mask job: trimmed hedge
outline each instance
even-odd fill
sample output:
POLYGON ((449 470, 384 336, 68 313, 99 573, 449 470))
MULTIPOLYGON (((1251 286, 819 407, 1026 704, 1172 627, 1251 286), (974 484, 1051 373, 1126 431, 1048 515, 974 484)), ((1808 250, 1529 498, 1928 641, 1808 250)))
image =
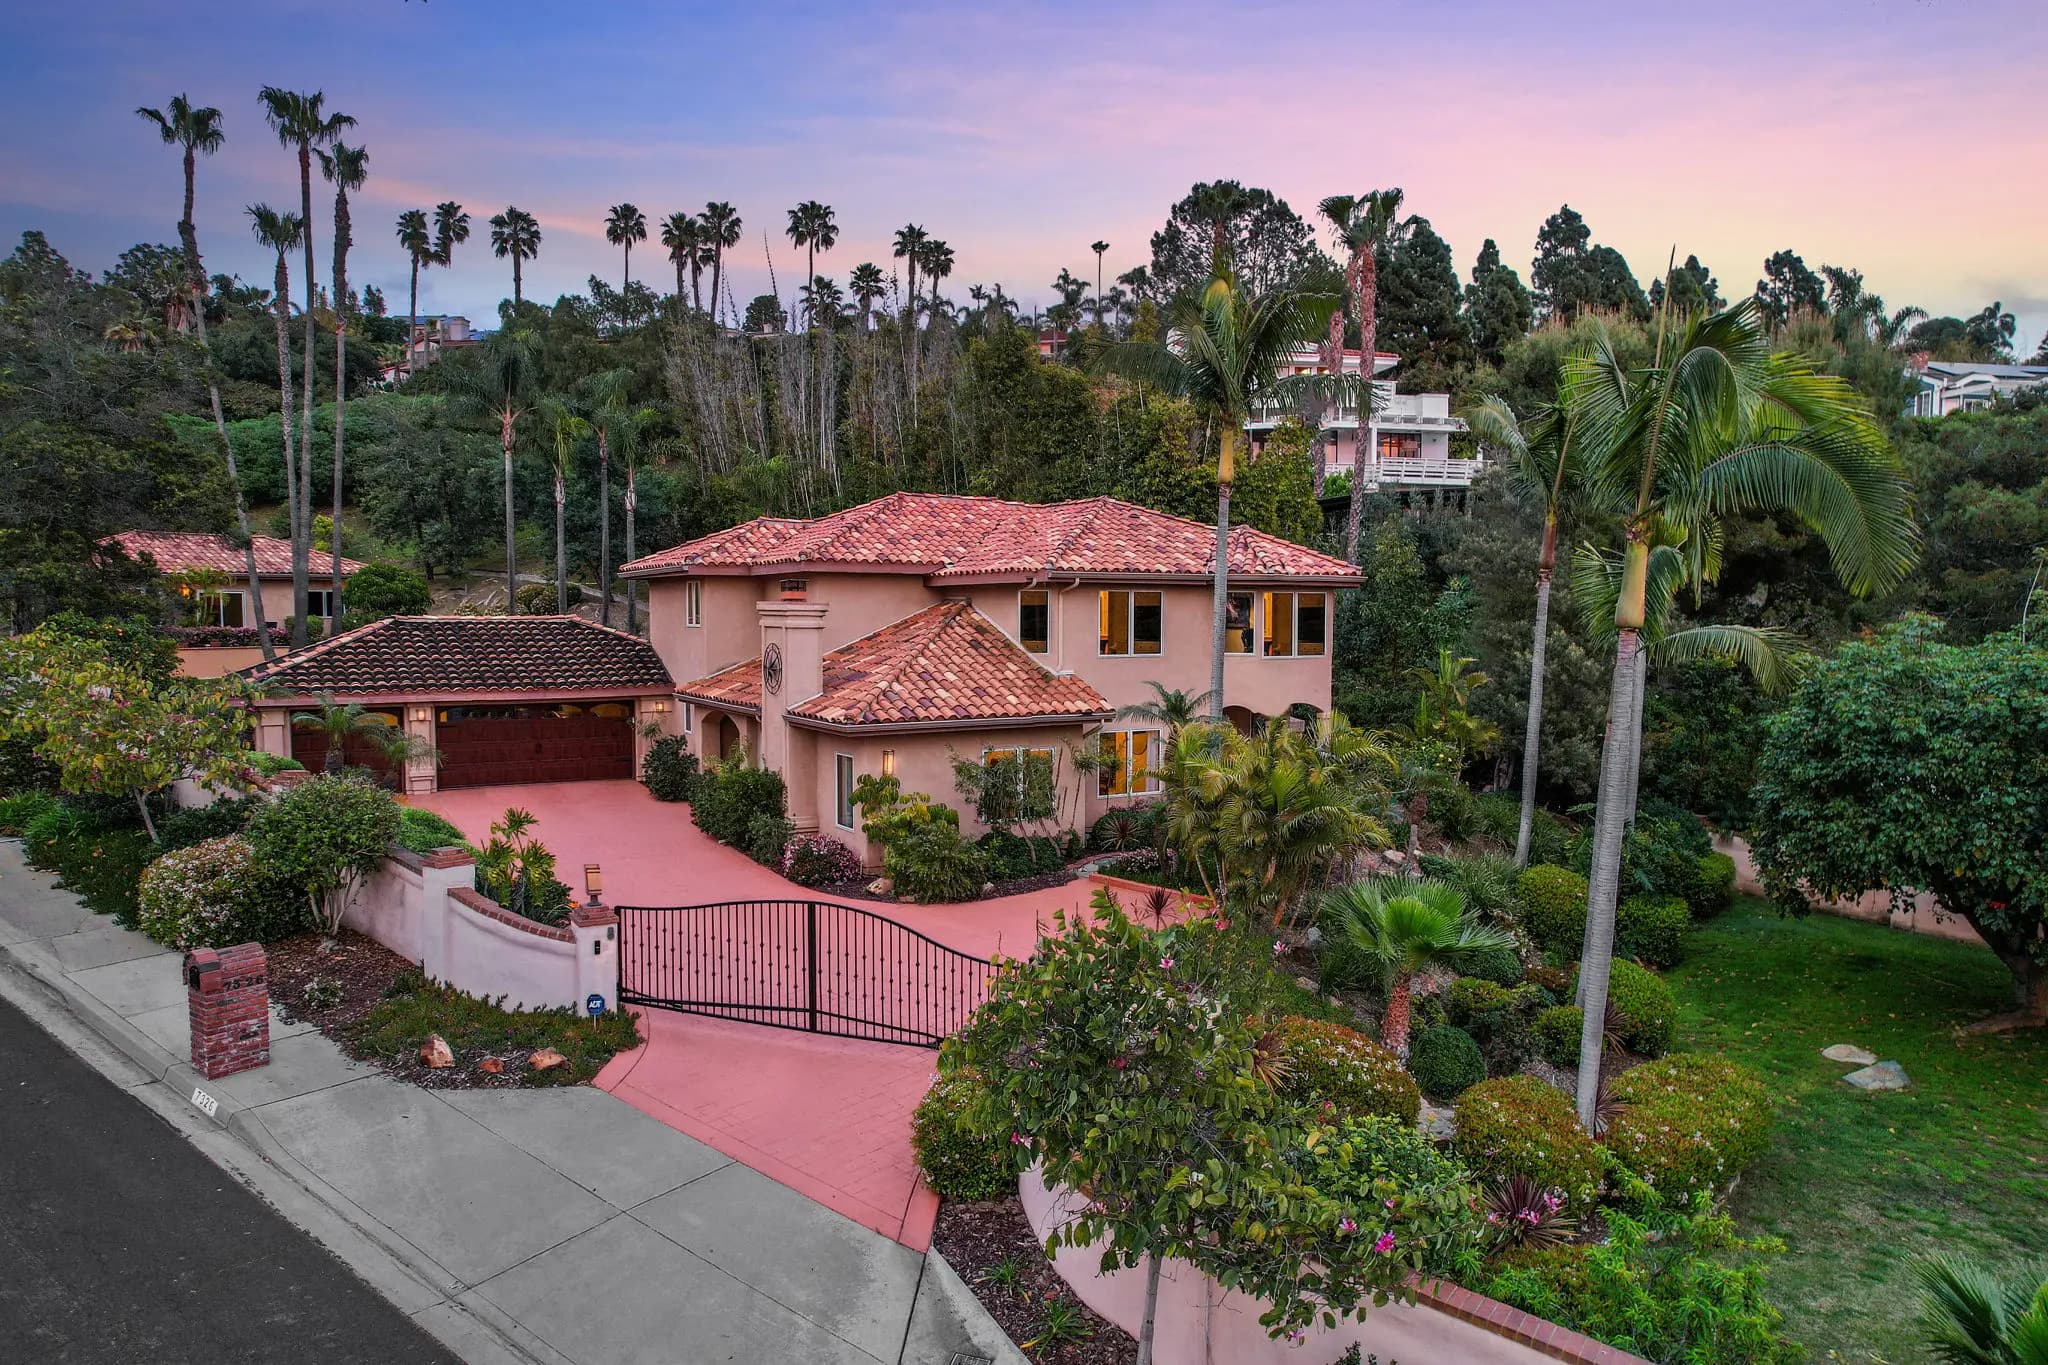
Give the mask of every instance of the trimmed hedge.
MULTIPOLYGON (((741 766, 715 769, 701 775, 692 799, 692 821, 712 839, 745 852, 751 852, 757 817, 787 820, 787 791, 782 777, 773 771, 741 766)), ((779 844, 773 851, 774 862, 778 865, 783 848, 779 844)))
POLYGON ((1561 1067, 1575 1067, 1578 1063, 1583 1027, 1583 1011, 1577 1005, 1560 1005, 1540 1011, 1533 1023, 1533 1036, 1537 1054, 1553 1065, 1561 1067))
POLYGON ((1470 1034, 1455 1026, 1446 1025, 1425 1030, 1416 1036, 1410 1050, 1408 1069, 1421 1089, 1433 1102, 1448 1103, 1469 1088, 1486 1078, 1486 1065, 1477 1043, 1470 1034))
POLYGON ((1480 1082, 1463 1093, 1456 1107, 1457 1131, 1453 1148, 1468 1164, 1493 1179, 1521 1174, 1546 1189, 1558 1190, 1573 1213, 1583 1213, 1593 1206, 1602 1188, 1605 1159, 1600 1147, 1580 1126, 1571 1101, 1560 1091, 1533 1076, 1508 1076, 1480 1082))
POLYGON ((1654 972, 1625 960, 1616 959, 1611 965, 1608 995, 1618 1019, 1617 1034, 1622 1044, 1631 1051, 1652 1058, 1662 1056, 1669 1048, 1675 1031, 1676 1004, 1668 985, 1654 972))
POLYGON ((1677 896, 1640 895, 1629 898, 1617 908, 1616 932, 1619 943, 1643 964, 1657 970, 1667 970, 1681 962, 1685 955, 1685 939, 1691 927, 1692 915, 1687 902, 1677 896))
POLYGON ((651 744, 642 764, 642 782, 656 799, 666 802, 685 802, 694 800, 701 778, 697 756, 687 751, 685 737, 667 735, 651 744))
POLYGON ((1723 1186, 1768 1149, 1772 1116, 1771 1095, 1758 1073, 1719 1056, 1681 1053, 1631 1068, 1614 1080, 1609 1094, 1622 1108, 1605 1133, 1605 1143, 1621 1164, 1663 1194, 1675 1190, 1687 1193, 1723 1186))
POLYGON ((1567 868, 1542 865, 1527 868, 1517 880, 1516 889, 1522 912, 1522 925, 1537 942, 1548 949, 1575 954, 1584 939, 1589 888, 1585 878, 1567 868))
POLYGON ((1698 859, 1698 874, 1686 897, 1689 908, 1696 918, 1711 918, 1728 908, 1734 899, 1737 868, 1733 858, 1726 854, 1711 852, 1698 859))
POLYGON ((1341 1025, 1299 1017, 1281 1018, 1272 1031, 1277 1060, 1283 1070, 1276 1088, 1288 1098, 1332 1104, 1340 1116, 1355 1119, 1386 1115, 1412 1126, 1420 1113, 1420 1089, 1392 1052, 1359 1032, 1341 1025))
POLYGON ((416 807, 400 807, 397 843, 412 853, 424 856, 442 848, 461 848, 467 846, 467 842, 459 829, 436 812, 416 807))
POLYGON ((1006 1136, 980 1132, 970 1117, 985 1101, 986 1089, 974 1073, 964 1072, 939 1078, 913 1113, 913 1149, 927 1184, 944 1199, 964 1201, 992 1200, 1014 1192, 1016 1185, 1006 1136))

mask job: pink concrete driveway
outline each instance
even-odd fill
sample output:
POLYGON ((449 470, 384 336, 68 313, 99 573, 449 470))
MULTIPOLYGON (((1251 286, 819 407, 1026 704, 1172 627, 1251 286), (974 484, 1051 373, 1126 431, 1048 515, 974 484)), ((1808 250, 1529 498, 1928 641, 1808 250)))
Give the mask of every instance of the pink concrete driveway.
MULTIPOLYGON (((910 1115, 933 1079, 934 1054, 926 1049, 821 1036, 656 1009, 640 1011, 644 1046, 614 1059, 594 1082, 625 1101, 865 1226, 922 1251, 928 1244, 938 1200, 920 1181, 910 1147, 910 1115)), ((737 900, 811 899, 815 895, 701 834, 683 805, 656 802, 638 783, 611 781, 480 788, 413 797, 414 803, 438 812, 479 843, 508 806, 520 806, 537 816, 536 836, 558 857, 559 874, 580 894, 584 863, 602 865, 605 901, 618 906, 670 906, 737 900)), ((1074 883, 1040 892, 957 906, 867 905, 941 943, 977 957, 1027 954, 1057 910, 1077 911, 1087 904, 1086 884, 1074 883)))

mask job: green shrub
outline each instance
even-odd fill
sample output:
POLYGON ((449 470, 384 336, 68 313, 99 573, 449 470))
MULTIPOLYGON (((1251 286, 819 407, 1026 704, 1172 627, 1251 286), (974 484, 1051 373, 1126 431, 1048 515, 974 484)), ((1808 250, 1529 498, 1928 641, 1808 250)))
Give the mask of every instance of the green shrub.
POLYGON ((666 802, 685 802, 694 800, 700 779, 698 758, 686 749, 687 740, 680 736, 665 736, 651 744, 642 764, 642 782, 656 799, 666 802))
POLYGON ((250 820, 265 803, 265 798, 256 796, 218 798, 207 806, 178 809, 157 822, 159 841, 166 849, 186 848, 208 840, 242 833, 250 820))
POLYGON ((1489 918, 1500 921, 1512 920, 1518 907, 1517 890, 1518 872, 1510 858, 1486 853, 1456 858, 1440 858, 1426 855, 1420 860, 1423 874, 1444 881, 1461 892, 1468 908, 1489 918))
POLYGON ((557 857, 530 833, 538 821, 530 812, 516 807, 507 809, 500 820, 490 825, 490 839, 476 850, 475 889, 511 913, 537 922, 558 926, 567 921, 571 897, 570 889, 555 876, 557 857))
POLYGON ((460 830, 436 812, 416 807, 401 807, 399 813, 399 830, 396 842, 402 847, 415 854, 424 856, 442 848, 466 848, 466 842, 460 830))
POLYGON ((1685 954, 1685 938, 1691 927, 1692 917, 1686 901, 1676 896, 1639 895, 1630 898, 1617 908, 1616 936, 1622 947, 1645 965, 1658 970, 1666 970, 1682 961, 1685 954))
POLYGON ((425 615, 432 610, 431 590, 425 578, 416 571, 389 562, 371 562, 348 577, 344 594, 345 628, 350 628, 388 617, 425 615))
POLYGON ((204 841, 163 854, 145 868, 139 880, 137 927, 154 940, 177 949, 226 946, 248 942, 271 942, 302 930, 310 923, 306 901, 262 872, 247 840, 238 833, 204 841))
POLYGON ((1093 852, 1114 853, 1129 852, 1149 845, 1150 839, 1145 820, 1140 811, 1130 808, 1117 808, 1107 812, 1096 820, 1090 829, 1089 848, 1093 852))
POLYGON ((19 836, 35 818, 56 809, 59 803, 54 795, 40 790, 0 797, 0 834, 19 836))
MULTIPOLYGON (((499 1083, 541 1087, 587 1083, 617 1053, 640 1045, 637 1018, 631 1010, 614 1010, 592 1019, 567 1009, 507 1010, 502 998, 484 999, 462 993, 452 986, 428 982, 416 969, 402 972, 373 1009, 344 1035, 352 1055, 361 1058, 375 1057, 411 1067, 428 1036, 439 1034, 462 1062, 488 1054, 511 1059, 499 1083), (566 1064, 537 1071, 523 1062, 531 1052, 548 1046, 564 1054, 566 1064)), ((462 1085, 472 1072, 465 1066, 441 1072, 413 1071, 426 1084, 441 1076, 462 1085)))
POLYGON ((247 765, 263 776, 274 777, 281 773, 291 771, 305 771, 304 765, 294 758, 262 751, 250 751, 244 757, 247 765))
POLYGON ((1526 969, 1524 975, 1526 981, 1542 990, 1552 1004, 1562 1000, 1570 989, 1571 981, 1570 973, 1560 968, 1540 964, 1526 969))
POLYGON ((1486 1077, 1486 1065, 1477 1043, 1471 1035, 1460 1028, 1448 1025, 1423 1031, 1414 1038, 1407 1067, 1425 1094, 1436 1103, 1447 1103, 1486 1077))
POLYGON ((1583 1028, 1583 1011, 1577 1005, 1559 1005, 1539 1011, 1534 1021, 1532 1030, 1536 1053, 1551 1064, 1560 1067, 1575 1067, 1579 1059, 1583 1028))
POLYGON ((1784 1250, 1771 1239, 1744 1240, 1736 1236, 1733 1221, 1704 1204, 1639 1220, 1617 1210, 1607 1213, 1608 1243, 1556 1248, 1519 1258, 1478 1286, 1490 1297, 1649 1360, 1697 1365, 1791 1365, 1805 1358, 1802 1348, 1782 1336, 1782 1315, 1768 1300, 1762 1256, 1784 1250))
POLYGON ((1391 1117, 1412 1126, 1420 1113, 1420 1089, 1391 1051, 1357 1031, 1341 1025, 1298 1017, 1280 1019, 1271 1032, 1271 1045, 1279 1068, 1278 1089, 1285 1096, 1307 1103, 1330 1103, 1343 1118, 1391 1117))
POLYGON ((779 871, 783 867, 785 855, 794 836, 794 825, 786 816, 765 811, 755 815, 749 823, 744 851, 756 862, 779 871))
POLYGON ((862 869, 858 856, 843 842, 828 835, 812 835, 789 843, 785 851, 781 869, 784 876, 799 885, 810 888, 819 888, 853 881, 860 877, 862 869))
POLYGON ((1060 870, 1065 864, 1061 840, 1053 836, 1033 835, 1028 838, 1033 874, 1043 874, 1060 870))
POLYGON ((364 879, 379 865, 399 833, 399 808, 389 792, 351 776, 318 777, 296 785, 258 811, 247 826, 247 838, 264 868, 318 908, 321 930, 330 935, 337 932, 347 906, 364 879))
POLYGON ((910 827, 885 849, 885 869, 899 897, 919 903, 949 903, 973 900, 980 895, 989 878, 987 861, 980 850, 961 836, 956 827, 939 821, 910 827))
POLYGON ((1511 1074, 1525 1062, 1534 1050, 1533 1021, 1546 1002, 1541 988, 1523 985, 1511 989, 1478 977, 1464 977, 1454 981, 1444 997, 1449 1021, 1468 1032, 1478 1045, 1490 1074, 1511 1074))
POLYGON ((1657 798, 1645 798, 1638 801, 1636 825, 1639 829, 1654 827, 1653 836, 1661 843, 1667 843, 1679 848, 1695 859, 1711 851, 1712 843, 1711 833, 1700 819, 1689 810, 1670 801, 1657 798))
POLYGON ((1643 1056, 1658 1057, 1669 1049, 1676 1025, 1676 1004, 1669 987, 1656 973, 1628 961, 1617 959, 1611 965, 1608 997, 1616 1015, 1615 1032, 1622 1045, 1643 1056))
POLYGON ((1507 987, 1517 985, 1524 980, 1526 972, 1518 952, 1509 946, 1481 951, 1471 959, 1466 968, 1468 976, 1507 987))
POLYGON ((1522 912, 1522 926, 1539 945, 1559 952, 1576 953, 1584 938, 1589 888, 1585 878, 1567 868, 1548 865, 1528 867, 1517 880, 1516 889, 1522 912))
POLYGON ((1481 794, 1476 800, 1476 819, 1481 833, 1509 850, 1513 849, 1519 833, 1520 800, 1518 795, 1505 791, 1481 794))
POLYGON ((1453 1148, 1462 1159, 1491 1179, 1519 1174, 1562 1195, 1571 1211, 1581 1214, 1591 1208, 1600 1192, 1605 1161, 1601 1149, 1579 1124, 1571 1101, 1559 1090, 1532 1076, 1509 1076, 1479 1082, 1463 1093, 1457 1105, 1457 1130, 1453 1148))
POLYGON ((1008 831, 991 830, 980 837, 975 843, 986 859, 989 879, 999 882, 1008 881, 1030 876, 1034 870, 1033 853, 1030 843, 1024 838, 1008 831))
POLYGON ((1772 1118, 1771 1096, 1759 1074, 1718 1056, 1681 1053, 1631 1068, 1614 1081, 1609 1094, 1622 1107, 1605 1134, 1606 1145, 1626 1169, 1643 1178, 1660 1193, 1707 1191, 1724 1185, 1767 1150, 1772 1118))
POLYGON ((1301 1172, 1318 1193, 1351 1204, 1358 1228, 1394 1234, 1399 1241, 1425 1243, 1422 1270, 1443 1275, 1453 1269, 1460 1252, 1472 1244, 1479 1225, 1475 1191, 1462 1167, 1445 1156, 1411 1124, 1386 1116, 1342 1119, 1307 1152, 1301 1172))
POLYGON ((780 819, 787 818, 787 791, 782 777, 773 771, 737 765, 718 767, 701 775, 692 802, 691 816, 696 825, 715 841, 747 851, 756 817, 765 815, 780 819))
MULTIPOLYGON (((559 611, 555 587, 552 582, 526 584, 518 588, 515 597, 517 615, 553 615, 559 611)), ((570 582, 566 585, 567 606, 572 610, 584 600, 584 590, 581 584, 570 582)))
POLYGON ((126 927, 135 923, 139 879, 144 868, 165 850, 137 825, 122 824, 65 800, 29 818, 21 836, 30 865, 54 873, 62 886, 78 895, 87 907, 97 913, 110 915, 126 927))
POLYGON ((1432 794, 1429 801, 1428 820, 1444 838, 1453 843, 1464 843, 1482 830, 1482 815, 1475 795, 1461 782, 1452 782, 1441 792, 1432 794))
POLYGON ((986 1089, 975 1072, 965 1071, 939 1078, 913 1113, 913 1150, 927 1184, 944 1199, 962 1201, 991 1200, 1015 1193, 1016 1183, 1009 1156, 1007 1135, 981 1132, 969 1117, 985 1102, 986 1089))
POLYGON ((1701 919, 1711 918, 1728 908, 1733 902, 1737 869, 1732 856, 1711 851, 1697 860, 1697 876, 1685 898, 1694 917, 1701 919))

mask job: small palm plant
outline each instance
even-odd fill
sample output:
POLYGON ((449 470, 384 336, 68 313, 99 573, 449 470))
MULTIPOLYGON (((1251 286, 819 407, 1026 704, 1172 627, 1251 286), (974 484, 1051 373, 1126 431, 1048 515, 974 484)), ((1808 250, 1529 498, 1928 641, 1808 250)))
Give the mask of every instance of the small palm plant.
POLYGON ((357 736, 371 738, 381 732, 394 729, 386 717, 370 712, 358 703, 341 704, 330 694, 322 694, 320 710, 295 713, 290 720, 294 729, 303 732, 323 734, 327 743, 323 771, 330 775, 341 773, 345 760, 344 750, 348 739, 357 736))
POLYGON ((1936 1256, 1921 1262, 1915 1270, 1924 1292, 1922 1318, 1931 1355, 1951 1365, 2048 1365, 2048 1262, 2022 1263, 2003 1276, 1977 1263, 1953 1256, 1936 1256))
POLYGON ((1414 978, 1429 970, 1466 967, 1480 956, 1514 946, 1512 934, 1481 922, 1467 907, 1463 894, 1448 884, 1431 879, 1375 878, 1336 888, 1324 900, 1324 931, 1331 943, 1327 968, 1334 977, 1371 980, 1383 989, 1387 1003, 1379 1041, 1405 1059, 1408 1052, 1414 978))

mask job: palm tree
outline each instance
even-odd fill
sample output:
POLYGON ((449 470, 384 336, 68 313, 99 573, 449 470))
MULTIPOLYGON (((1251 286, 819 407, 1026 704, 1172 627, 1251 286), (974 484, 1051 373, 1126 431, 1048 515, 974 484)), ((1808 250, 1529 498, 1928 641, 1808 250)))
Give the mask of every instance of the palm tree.
POLYGON ((907 306, 903 315, 913 424, 916 420, 919 400, 918 384, 919 348, 917 324, 917 276, 923 253, 930 239, 925 229, 915 224, 907 224, 894 233, 892 253, 894 258, 905 260, 907 275, 907 306))
POLYGON ((501 259, 510 257, 513 264, 515 310, 523 301, 521 264, 523 260, 536 258, 542 239, 540 226, 533 215, 515 206, 509 206, 506 210, 490 219, 491 239, 495 255, 501 259))
MULTIPOLYGON (((636 556, 637 470, 641 434, 659 419, 660 414, 654 408, 642 408, 603 429, 615 443, 626 465, 626 485, 623 502, 625 517, 625 559, 629 564, 636 556)), ((626 589, 626 631, 636 634, 638 629, 637 602, 637 579, 628 578, 626 589)))
POLYGON ((632 414, 628 404, 632 374, 630 368, 618 367, 590 376, 585 385, 590 415, 590 425, 596 437, 599 469, 600 517, 599 569, 601 602, 600 623, 608 626, 610 622, 612 574, 613 568, 610 545, 610 439, 612 431, 632 414))
POLYGON ((470 217, 458 202, 444 201, 437 205, 434 216, 436 265, 451 267, 454 247, 467 241, 470 235, 470 217))
POLYGON ((333 298, 335 306, 335 408, 330 545, 331 557, 331 615, 337 626, 343 615, 342 543, 344 463, 345 354, 348 316, 351 308, 347 283, 347 255, 352 243, 349 191, 362 188, 367 176, 367 148, 350 147, 336 139, 332 153, 318 152, 324 178, 336 186, 334 211, 333 298))
POLYGON ((224 143, 221 111, 215 107, 194 107, 185 94, 179 94, 162 110, 138 107, 137 114, 156 126, 164 143, 182 148, 184 197, 179 229, 191 292, 188 308, 200 345, 215 426, 235 504, 258 640, 266 664, 277 657, 261 612, 261 592, 245 497, 225 419, 205 318, 206 277, 197 242, 194 209, 197 156, 215 154, 224 143))
POLYGON ((557 614, 566 614, 568 610, 566 568, 566 533, 565 529, 566 481, 571 455, 577 442, 590 433, 590 426, 569 403, 557 398, 548 398, 541 401, 540 413, 552 433, 554 450, 553 475, 553 496, 555 512, 555 577, 557 614))
POLYGON ((1950 1365, 2048 1365, 2048 1261, 2021 1262, 2004 1275, 1962 1257, 1939 1255, 1920 1261, 1914 1268, 1923 1291, 1921 1320, 1931 1354, 1950 1365))
POLYGON ((1571 432, 1565 415, 1554 407, 1546 408, 1525 428, 1506 401, 1489 394, 1461 414, 1481 445, 1505 453, 1510 475, 1520 492, 1540 498, 1545 519, 1537 566, 1536 604, 1521 779, 1521 806, 1514 863, 1519 869, 1528 866, 1539 766, 1550 597, 1556 559, 1558 524, 1572 465, 1571 432))
MULTIPOLYGON (((803 202, 788 211, 786 233, 793 245, 806 250, 807 258, 805 280, 816 279, 815 257, 818 252, 830 249, 836 242, 838 232, 832 209, 821 202, 813 200, 803 202)), ((816 322, 808 306, 806 312, 806 327, 811 327, 816 322)))
MULTIPOLYGON (((289 335, 290 302, 288 268, 290 251, 297 247, 303 234, 303 223, 296 215, 278 212, 260 203, 246 208, 257 240, 275 252, 275 268, 272 298, 280 389, 281 444, 287 493, 290 530, 296 544, 302 507, 294 491, 298 485, 297 460, 293 438, 293 400, 289 335)), ((261 616, 260 591, 253 602, 261 616)))
POLYGON ((1103 286, 1103 258, 1110 245, 1107 241, 1097 240, 1090 248, 1097 258, 1097 285, 1095 301, 1096 323, 1098 328, 1103 326, 1104 291, 1103 286))
POLYGON ((1357 769, 1336 759, 1281 718, 1274 718, 1258 733, 1246 736, 1214 723, 1182 729, 1182 736, 1205 731, 1212 746, 1220 734, 1220 777, 1205 777, 1215 802, 1213 842, 1224 887, 1233 902, 1247 911, 1269 912, 1276 928, 1287 921, 1306 892, 1358 849, 1384 844, 1387 831, 1368 810, 1375 802, 1362 790, 1357 769))
POLYGON ((296 731, 323 734, 327 742, 323 768, 328 775, 339 774, 344 767, 346 742, 353 736, 368 737, 374 732, 392 729, 387 719, 356 703, 340 704, 332 694, 322 693, 318 699, 321 704, 317 711, 297 712, 291 716, 291 725, 296 731))
POLYGON ((1376 252, 1398 219, 1403 196, 1399 188, 1375 191, 1364 196, 1333 196, 1324 200, 1318 209, 1335 227, 1340 243, 1349 250, 1344 277, 1360 332, 1361 374, 1366 381, 1346 518, 1345 556, 1357 563, 1361 516, 1365 497, 1378 489, 1377 433, 1371 411, 1377 400, 1372 380, 1376 355, 1376 252))
POLYGON ((1064 266, 1050 286, 1060 298, 1060 303, 1050 310, 1055 316, 1056 325, 1063 327, 1078 326, 1081 314, 1081 307, 1086 288, 1086 281, 1075 276, 1064 266))
POLYGON ((406 372, 412 373, 418 340, 418 284, 420 271, 435 264, 436 256, 425 210, 415 208, 403 211, 396 220, 396 237, 409 256, 411 271, 409 318, 406 346, 406 372))
POLYGON ((676 272, 676 296, 679 302, 685 299, 685 268, 695 269, 699 244, 699 225, 692 215, 678 211, 671 213, 664 221, 659 239, 667 249, 676 272))
POLYGON ((1283 400, 1302 394, 1333 394, 1356 388, 1355 378, 1337 374, 1280 376, 1279 367, 1298 344, 1319 334, 1340 302, 1336 296, 1280 290, 1249 299, 1238 288, 1226 262, 1218 260, 1217 273, 1199 301, 1185 308, 1165 342, 1125 342, 1103 347, 1096 362, 1102 367, 1189 400, 1213 413, 1219 434, 1217 535, 1214 562, 1210 701, 1212 718, 1221 719, 1224 703, 1224 653, 1228 598, 1228 553, 1230 498, 1237 450, 1249 412, 1268 398, 1283 400))
POLYGON ((311 485, 311 453, 315 375, 316 308, 311 192, 313 148, 333 143, 357 121, 349 115, 325 113, 323 91, 304 94, 266 85, 259 93, 265 116, 283 146, 296 151, 301 187, 301 241, 305 279, 303 386, 300 437, 300 473, 298 530, 293 543, 293 644, 303 646, 307 640, 308 578, 312 536, 311 485))
POLYGON ((930 302, 935 308, 939 302, 937 288, 940 281, 950 276, 954 268, 955 254, 948 244, 941 239, 931 238, 924 243, 919 253, 919 266, 926 273, 931 295, 930 302))
POLYGON ((721 309, 722 254, 739 243, 743 225, 741 217, 731 204, 721 201, 712 201, 707 204, 701 219, 704 235, 712 250, 712 312, 715 318, 721 309))
POLYGON ((424 761, 436 768, 441 767, 443 752, 421 736, 406 732, 401 725, 374 724, 362 730, 361 735, 387 769, 383 784, 395 792, 403 789, 405 769, 414 762, 424 761))
POLYGON ((1155 680, 1148 680, 1146 684, 1153 693, 1153 700, 1125 706, 1118 711, 1118 719, 1136 719, 1160 726, 1165 733, 1166 741, 1170 744, 1183 728, 1201 719, 1209 706, 1209 693, 1192 693, 1183 690, 1167 688, 1155 680))
POLYGON ((1771 354, 1766 324, 1753 299, 1723 311, 1693 316, 1668 347, 1662 322, 1652 365, 1631 370, 1602 330, 1591 354, 1566 358, 1561 391, 1592 497, 1620 514, 1626 539, 1615 619, 1617 638, 1594 836, 1587 926, 1581 973, 1586 1030, 1582 1035, 1577 1111, 1588 1128, 1593 1124, 1626 811, 1623 803, 1636 728, 1636 674, 1645 623, 1652 541, 1661 526, 1704 531, 1710 519, 1744 511, 1785 510, 1799 514, 1826 542, 1836 575, 1857 595, 1884 591, 1902 579, 1914 562, 1917 541, 1904 474, 1854 390, 1838 378, 1817 374, 1796 354, 1771 354))
POLYGON ((605 223, 606 238, 610 244, 622 246, 624 251, 624 264, 622 294, 630 287, 630 252, 634 242, 646 240, 647 230, 645 215, 634 205, 628 202, 612 206, 605 223))
POLYGON ((1341 976, 1351 972, 1371 978, 1383 989, 1387 1004, 1380 1031, 1380 1042, 1405 1060, 1408 1052, 1414 980, 1425 971, 1466 968, 1477 958, 1516 946, 1510 932, 1482 923, 1468 908, 1460 890, 1431 879, 1375 878, 1337 888, 1323 902, 1324 931, 1330 943, 1329 970, 1341 976))
POLYGON ((858 307, 861 330, 865 332, 870 330, 873 305, 886 291, 885 280, 879 267, 872 263, 862 263, 855 267, 849 276, 849 287, 858 307))
POLYGON ((502 329, 481 346, 478 362, 457 372, 454 392, 461 406, 475 416, 496 420, 499 429, 503 471, 503 501, 507 613, 516 609, 517 571, 515 535, 514 450, 517 422, 524 416, 538 375, 537 340, 528 328, 502 329))

